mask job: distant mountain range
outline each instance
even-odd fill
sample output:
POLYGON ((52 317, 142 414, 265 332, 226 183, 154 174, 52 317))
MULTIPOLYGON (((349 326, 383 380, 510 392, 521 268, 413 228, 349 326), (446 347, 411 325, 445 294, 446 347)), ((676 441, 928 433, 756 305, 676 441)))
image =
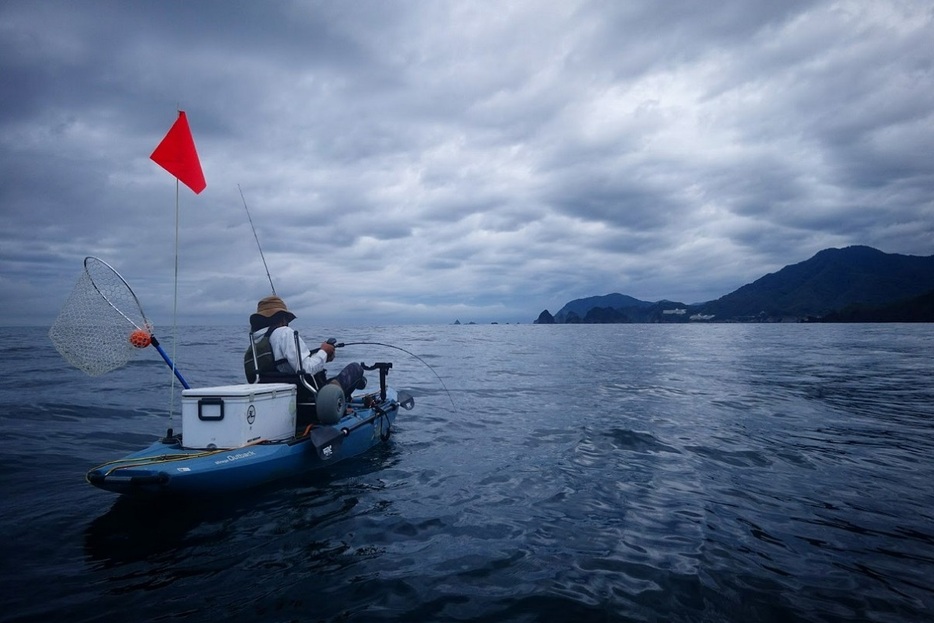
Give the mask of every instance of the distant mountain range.
POLYGON ((713 301, 691 304, 669 301, 648 302, 617 293, 574 300, 566 304, 553 316, 545 309, 535 322, 541 324, 652 322, 768 322, 793 321, 854 322, 934 322, 934 255, 925 257, 890 254, 865 246, 853 246, 840 249, 825 249, 806 261, 784 267, 713 301))

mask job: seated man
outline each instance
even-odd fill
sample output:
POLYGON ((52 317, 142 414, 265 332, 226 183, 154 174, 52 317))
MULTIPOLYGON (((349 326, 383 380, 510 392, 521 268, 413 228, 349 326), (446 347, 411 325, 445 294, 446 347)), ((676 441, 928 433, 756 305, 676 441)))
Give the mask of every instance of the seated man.
POLYGON ((325 381, 339 385, 348 401, 354 389, 365 387, 364 371, 360 363, 350 363, 334 378, 326 379, 324 365, 334 359, 335 347, 325 341, 318 349, 311 351, 297 333, 287 325, 297 317, 288 310, 283 300, 275 295, 261 299, 258 303, 256 313, 250 316, 252 346, 248 347, 244 355, 244 365, 248 382, 255 382, 257 374, 274 372, 285 373, 296 373, 300 370, 309 376, 316 377, 320 387, 325 381))

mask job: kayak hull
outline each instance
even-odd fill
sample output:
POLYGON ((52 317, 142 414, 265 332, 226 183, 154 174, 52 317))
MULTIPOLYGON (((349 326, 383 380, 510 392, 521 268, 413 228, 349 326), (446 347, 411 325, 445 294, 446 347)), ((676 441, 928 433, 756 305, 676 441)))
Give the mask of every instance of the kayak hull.
POLYGON ((359 455, 388 440, 400 406, 396 392, 388 387, 385 398, 377 401, 354 399, 349 405, 348 413, 334 426, 317 425, 286 440, 257 442, 233 449, 195 449, 183 447, 183 435, 168 436, 144 449, 92 469, 86 475, 87 482, 99 488, 123 495, 158 495, 162 494, 207 495, 246 489, 329 466, 340 461, 359 455))

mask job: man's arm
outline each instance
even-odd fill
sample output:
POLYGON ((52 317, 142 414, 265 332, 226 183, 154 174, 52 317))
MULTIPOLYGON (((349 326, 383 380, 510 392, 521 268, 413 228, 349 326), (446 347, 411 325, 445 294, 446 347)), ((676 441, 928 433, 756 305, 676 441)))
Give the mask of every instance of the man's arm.
POLYGON ((299 352, 303 355, 301 363, 301 368, 304 373, 312 375, 324 369, 327 359, 327 352, 319 350, 312 354, 300 336, 298 338, 298 349, 296 349, 296 331, 288 327, 281 327, 271 334, 270 340, 276 360, 285 358, 296 372, 299 370, 299 352))

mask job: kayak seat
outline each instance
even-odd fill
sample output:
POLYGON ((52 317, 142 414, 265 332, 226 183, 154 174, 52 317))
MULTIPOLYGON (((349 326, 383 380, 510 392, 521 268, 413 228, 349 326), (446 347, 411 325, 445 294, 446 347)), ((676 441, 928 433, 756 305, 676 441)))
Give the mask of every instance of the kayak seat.
POLYGON ((257 383, 287 383, 295 385, 297 389, 296 406, 296 428, 299 433, 309 425, 318 423, 317 419, 315 397, 318 389, 327 382, 324 373, 320 371, 317 375, 301 374, 286 372, 266 372, 258 374, 257 383))
MULTIPOLYGON (((297 386, 296 408, 296 431, 298 435, 311 424, 318 424, 318 419, 316 409, 315 398, 317 391, 327 383, 326 375, 323 370, 314 375, 304 373, 301 368, 297 372, 264 371, 258 372, 260 366, 258 360, 257 344, 250 333, 250 347, 245 354, 245 362, 252 358, 252 366, 244 365, 248 383, 288 383, 297 386)), ((293 330, 296 352, 302 351, 298 332, 293 330)), ((251 319, 251 331, 255 331, 259 328, 254 326, 251 319)))

